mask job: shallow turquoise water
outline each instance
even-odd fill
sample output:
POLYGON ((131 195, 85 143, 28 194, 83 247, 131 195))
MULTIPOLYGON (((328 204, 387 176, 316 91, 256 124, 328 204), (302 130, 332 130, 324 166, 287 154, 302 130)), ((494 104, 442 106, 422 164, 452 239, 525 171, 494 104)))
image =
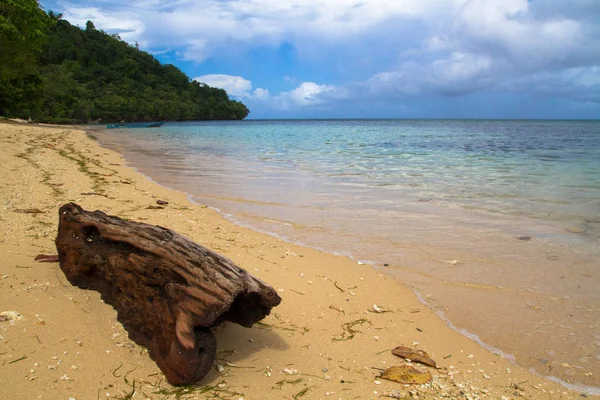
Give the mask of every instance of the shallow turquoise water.
MULTIPOLYGON (((202 159, 208 163, 220 159, 216 166, 190 165, 185 174, 203 176, 233 171, 237 176, 221 177, 225 183, 243 186, 265 178, 274 184, 305 185, 308 178, 333 191, 342 186, 345 191, 352 187, 364 194, 368 189, 385 190, 390 196, 402 199, 431 198, 456 206, 464 206, 492 213, 523 216, 559 222, 586 230, 589 235, 600 237, 600 122, 561 121, 379 120, 336 121, 267 121, 211 122, 168 124, 157 130, 132 130, 127 134, 161 143, 160 159, 202 159), (224 165, 227 159, 232 166, 224 165)), ((254 200, 278 202, 270 193, 252 193, 254 200)))
POLYGON ((118 130, 99 132, 100 142, 123 153, 134 166, 160 183, 190 193, 195 201, 216 207, 234 221, 298 242, 367 261, 409 283, 431 307, 441 312, 457 327, 478 335, 482 341, 514 356, 518 362, 568 382, 600 387, 600 203, 600 122, 570 121, 378 120, 344 120, 336 121, 261 121, 168 123, 157 129, 118 130), (557 366, 564 362, 581 367, 571 371, 557 366), (552 371, 545 370, 548 358, 558 364, 552 371))

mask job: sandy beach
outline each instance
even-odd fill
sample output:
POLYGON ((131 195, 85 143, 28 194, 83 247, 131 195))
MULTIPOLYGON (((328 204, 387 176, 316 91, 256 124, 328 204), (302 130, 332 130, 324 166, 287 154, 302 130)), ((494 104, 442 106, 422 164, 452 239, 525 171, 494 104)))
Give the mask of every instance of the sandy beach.
POLYGON ((434 312, 420 303, 414 293, 399 281, 349 259, 292 244, 230 223, 211 208, 189 202, 185 194, 156 184, 126 165, 121 155, 101 147, 83 131, 57 127, 1 123, 0 128, 0 164, 4 170, 0 179, 0 255, 0 313, 14 310, 0 324, 0 397, 8 399, 97 399, 104 398, 149 399, 183 398, 278 399, 485 398, 575 399, 581 394, 535 375, 490 352, 448 327, 434 312), (145 349, 130 341, 111 306, 103 303, 98 293, 71 286, 56 263, 40 263, 33 260, 38 253, 54 254, 59 206, 72 201, 89 210, 98 210, 124 218, 167 227, 228 258, 278 290, 283 302, 260 324, 248 329, 229 323, 214 330, 219 347, 214 369, 196 386, 182 389, 170 386, 145 349), (408 386, 378 378, 381 370, 406 363, 390 351, 400 345, 426 351, 440 368, 436 369, 413 363, 414 367, 433 376, 428 384, 408 386), (160 199, 170 202, 164 209, 145 209, 160 199), (38 209, 35 213, 21 212, 27 209, 38 209))

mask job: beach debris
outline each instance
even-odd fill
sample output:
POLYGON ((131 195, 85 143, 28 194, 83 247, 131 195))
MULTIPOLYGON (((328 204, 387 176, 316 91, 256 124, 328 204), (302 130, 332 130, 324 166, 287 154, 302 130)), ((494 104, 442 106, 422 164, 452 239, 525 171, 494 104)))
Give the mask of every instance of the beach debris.
POLYGON ((529 241, 533 238, 530 236, 522 236, 517 238, 519 239, 517 240, 525 241, 529 241))
POLYGON ((292 399, 295 400, 299 399, 301 397, 305 396, 308 392, 310 390, 313 388, 318 387, 315 385, 307 387, 306 388, 297 393, 292 396, 292 399))
POLYGON ((302 378, 297 378, 299 379, 291 380, 284 379, 277 382, 276 381, 276 385, 278 389, 282 389, 283 385, 288 384, 292 384, 294 385, 300 383, 305 379, 302 378))
POLYGON ((284 368, 281 372, 285 374, 293 375, 298 373, 299 372, 295 369, 289 368, 284 368))
POLYGON ((157 199, 156 204, 161 205, 167 205, 170 203, 167 201, 162 200, 158 200, 157 199))
POLYGON ((16 363, 23 360, 27 359, 28 357, 27 355, 23 355, 23 356, 17 359, 11 361, 7 364, 11 364, 16 363))
POLYGON ((159 206, 150 205, 146 207, 146 209, 151 210, 165 209, 163 208, 165 207, 159 206))
POLYGON ((19 213, 36 214, 43 213, 45 212, 36 208, 29 208, 27 209, 15 209, 14 212, 19 213))
POLYGON ((35 261, 40 262, 44 262, 48 263, 59 262, 59 258, 58 255, 52 255, 42 254, 38 254, 34 259, 35 261))
POLYGON ((372 309, 367 309, 367 312, 376 313, 387 313, 392 312, 391 310, 387 309, 386 309, 375 304, 373 304, 372 309))
POLYGON ((4 312, 0 312, 0 322, 10 322, 11 325, 15 323, 15 322, 23 319, 23 317, 19 312, 15 311, 2 311, 4 312))
POLYGON ((433 199, 429 198, 422 198, 417 200, 419 201, 417 202, 429 202, 433 199))
POLYGON ((403 399, 407 397, 400 391, 396 389, 388 392, 383 392, 382 396, 380 397, 383 397, 395 399, 403 399))
POLYGON ((403 346, 399 346, 392 350, 393 354, 406 360, 419 363, 436 368, 438 367, 434 360, 430 358, 428 354, 424 350, 413 349, 403 346))
POLYGON ((428 371, 424 373, 418 370, 411 366, 407 365, 403 365, 401 366, 395 366, 391 367, 386 370, 381 374, 380 378, 396 382, 403 384, 423 384, 431 381, 432 377, 431 373, 428 371))
POLYGON ((96 192, 84 192, 80 194, 86 196, 94 196, 109 197, 104 194, 96 192))
POLYGON ((117 318, 127 330, 130 339, 147 349, 149 354, 172 385, 188 385, 199 381, 211 370, 216 354, 216 339, 210 328, 228 320, 246 327, 250 327, 268 315, 281 300, 275 289, 251 275, 228 259, 197 244, 169 229, 107 215, 100 211, 90 212, 73 203, 68 203, 59 208, 59 223, 56 245, 60 258, 60 267, 71 284, 100 292, 102 300, 117 309, 117 318))
POLYGON ((331 309, 339 312, 345 314, 344 310, 341 308, 337 307, 333 305, 330 305, 329 308, 331 309))
POLYGON ((583 230, 579 228, 577 228, 571 227, 573 228, 568 228, 567 231, 571 233, 574 233, 579 234, 583 233, 583 230))
POLYGON ((362 333, 354 328, 358 325, 362 325, 367 323, 371 326, 371 322, 365 318, 362 318, 357 320, 348 322, 343 324, 342 327, 343 331, 341 335, 332 339, 333 342, 341 341, 345 341, 353 339, 357 333, 362 333))
POLYGON ((447 263, 453 266, 460 264, 460 261, 455 259, 456 260, 450 260, 444 261, 447 263))

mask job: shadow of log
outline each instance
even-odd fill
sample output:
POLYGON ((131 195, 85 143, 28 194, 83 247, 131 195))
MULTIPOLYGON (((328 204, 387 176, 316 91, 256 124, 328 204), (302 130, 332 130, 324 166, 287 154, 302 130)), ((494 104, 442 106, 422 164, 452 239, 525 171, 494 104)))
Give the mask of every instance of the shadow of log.
POLYGON ((224 321, 230 321, 248 327, 262 319, 281 301, 275 290, 225 258, 166 228, 121 219, 99 211, 89 212, 72 202, 60 207, 58 234, 56 242, 61 269, 71 284, 81 288, 99 291, 103 300, 117 310, 118 318, 133 341, 147 348, 151 357, 165 374, 171 385, 186 385, 199 381, 209 372, 215 357, 216 339, 210 328, 224 321))

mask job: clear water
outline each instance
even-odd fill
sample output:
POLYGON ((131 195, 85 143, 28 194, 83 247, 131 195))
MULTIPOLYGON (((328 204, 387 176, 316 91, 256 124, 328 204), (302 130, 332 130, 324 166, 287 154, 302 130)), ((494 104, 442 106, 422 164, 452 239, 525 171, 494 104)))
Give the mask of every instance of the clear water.
POLYGON ((379 120, 343 120, 335 121, 257 121, 174 123, 155 129, 97 131, 100 142, 123 153, 134 166, 164 185, 190 193, 197 202, 216 207, 235 221, 298 242, 368 261, 412 286, 426 302, 460 328, 479 336, 484 342, 514 356, 518 363, 571 383, 600 387, 600 128, 600 122, 567 121, 379 120))

